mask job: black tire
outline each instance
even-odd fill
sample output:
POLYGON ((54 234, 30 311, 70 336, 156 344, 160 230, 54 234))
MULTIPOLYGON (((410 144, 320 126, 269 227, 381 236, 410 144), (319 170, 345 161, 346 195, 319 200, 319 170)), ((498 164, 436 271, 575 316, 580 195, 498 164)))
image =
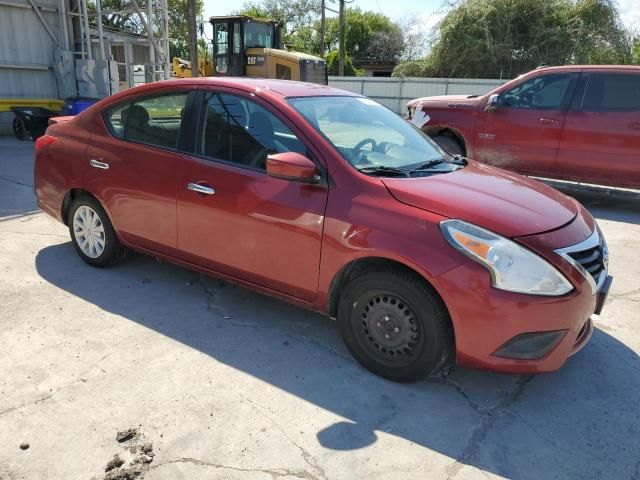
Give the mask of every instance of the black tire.
POLYGON ((420 380, 435 373, 446 365, 453 356, 453 339, 448 313, 441 300, 429 285, 415 274, 387 269, 367 272, 349 282, 341 296, 337 316, 343 338, 351 353, 365 368, 378 375, 396 382, 411 382, 420 380))
POLYGON ((432 136, 432 140, 440 146, 444 150, 448 153, 454 155, 464 155, 464 149, 460 143, 456 138, 451 135, 447 134, 440 134, 433 137, 432 136))
POLYGON ((75 249, 79 256, 88 264, 95 267, 102 268, 112 265, 124 257, 125 249, 118 240, 112 225, 105 211, 97 200, 89 196, 80 196, 72 201, 68 211, 67 221, 72 242, 75 249), (99 224, 102 228, 102 237, 104 244, 103 249, 99 255, 95 256, 88 255, 83 249, 80 244, 82 236, 75 231, 77 226, 73 224, 76 213, 81 207, 87 207, 93 211, 97 216, 99 224))
POLYGON ((12 125, 14 134, 17 139, 21 140, 25 140, 31 137, 30 136, 27 130, 26 125, 23 119, 19 117, 14 117, 12 125))

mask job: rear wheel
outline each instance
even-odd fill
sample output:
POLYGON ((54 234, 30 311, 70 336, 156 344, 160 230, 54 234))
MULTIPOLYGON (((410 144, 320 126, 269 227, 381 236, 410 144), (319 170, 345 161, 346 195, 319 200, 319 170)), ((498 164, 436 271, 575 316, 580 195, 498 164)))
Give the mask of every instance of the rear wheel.
POLYGON ((438 134, 431 139, 440 146, 444 150, 448 153, 454 155, 464 155, 464 150, 461 144, 454 136, 447 134, 438 134))
POLYGON ((344 341, 355 358, 366 368, 376 374, 394 381, 405 382, 417 381, 432 374, 445 365, 452 352, 452 345, 448 314, 440 299, 428 285, 416 276, 400 271, 386 270, 366 273, 351 281, 341 296, 338 311, 338 319, 344 341))
POLYGON ((12 127, 15 137, 20 140, 26 140, 29 136, 27 130, 26 125, 23 119, 19 117, 13 119, 12 127))
POLYGON ((112 225, 102 206, 94 198, 87 196, 82 196, 75 199, 70 206, 68 214, 68 224, 71 237, 75 250, 86 263, 96 267, 105 267, 114 263, 123 256, 124 249, 118 240, 112 225))

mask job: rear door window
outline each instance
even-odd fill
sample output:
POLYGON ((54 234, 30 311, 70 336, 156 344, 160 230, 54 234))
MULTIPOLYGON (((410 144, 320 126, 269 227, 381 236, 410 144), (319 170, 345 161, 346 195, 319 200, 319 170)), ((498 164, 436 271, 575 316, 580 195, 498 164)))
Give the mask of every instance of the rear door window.
POLYGON ((640 75, 636 74, 598 73, 594 73, 589 75, 582 103, 582 110, 587 111, 640 111, 640 75))
POLYGON ((140 99, 116 108, 107 114, 105 119, 112 134, 116 137, 135 142, 171 149, 177 149, 183 114, 188 94, 186 93, 166 94, 140 99))

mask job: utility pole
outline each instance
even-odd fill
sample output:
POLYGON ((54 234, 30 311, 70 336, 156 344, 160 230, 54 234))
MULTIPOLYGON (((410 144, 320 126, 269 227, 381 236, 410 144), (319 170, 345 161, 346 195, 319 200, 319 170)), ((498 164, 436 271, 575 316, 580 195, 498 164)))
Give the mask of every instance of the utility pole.
MULTIPOLYGON (((147 33, 149 38, 153 37, 154 33, 153 6, 152 0, 147 0, 147 23, 150 28, 147 33)), ((152 66, 151 81, 156 81, 157 77, 156 72, 157 68, 156 55, 152 40, 149 43, 149 50, 150 62, 152 66)))
POLYGON ((170 79, 170 68, 171 62, 170 53, 169 30, 169 19, 168 0, 160 0, 162 7, 162 26, 163 30, 162 32, 165 51, 163 67, 164 73, 164 79, 166 80, 170 79))
POLYGON ((199 76, 198 52, 197 31, 196 11, 195 0, 187 0, 188 20, 188 26, 191 60, 191 77, 195 78, 199 76))
POLYGON ((321 11, 320 34, 320 56, 324 58, 325 48, 325 31, 326 27, 325 18, 325 0, 321 0, 321 11))
POLYGON ((339 76, 344 76, 345 45, 345 0, 339 0, 339 72, 338 70, 339 76))

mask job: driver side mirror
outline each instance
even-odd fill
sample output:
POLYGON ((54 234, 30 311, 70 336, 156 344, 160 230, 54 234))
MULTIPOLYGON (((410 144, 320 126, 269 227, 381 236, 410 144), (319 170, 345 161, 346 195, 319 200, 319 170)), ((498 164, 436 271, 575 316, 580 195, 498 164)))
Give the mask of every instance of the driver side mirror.
POLYGON ((316 164, 311 160, 302 154, 295 152, 286 152, 269 155, 267 158, 266 167, 267 175, 276 178, 313 184, 320 183, 322 178, 316 164))
POLYGON ((499 94, 494 94, 489 97, 486 107, 485 105, 485 112, 491 112, 495 110, 497 108, 502 105, 502 101, 499 94))

